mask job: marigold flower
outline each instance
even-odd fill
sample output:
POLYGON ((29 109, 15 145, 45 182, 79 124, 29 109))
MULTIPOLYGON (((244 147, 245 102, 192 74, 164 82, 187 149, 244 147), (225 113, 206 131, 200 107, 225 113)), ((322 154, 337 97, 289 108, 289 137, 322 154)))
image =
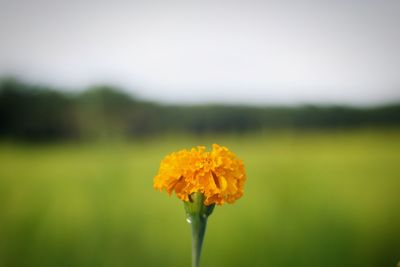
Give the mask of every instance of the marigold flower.
POLYGON ((168 155, 162 160, 158 174, 154 178, 154 188, 161 191, 164 189, 170 194, 174 191, 179 198, 185 201, 189 201, 189 197, 192 193, 199 192, 203 194, 205 198, 204 203, 206 205, 216 204, 221 205, 226 202, 232 203, 243 195, 243 188, 246 177, 244 166, 241 160, 225 147, 213 144, 211 152, 207 152, 204 146, 199 146, 190 150, 181 150, 168 155))

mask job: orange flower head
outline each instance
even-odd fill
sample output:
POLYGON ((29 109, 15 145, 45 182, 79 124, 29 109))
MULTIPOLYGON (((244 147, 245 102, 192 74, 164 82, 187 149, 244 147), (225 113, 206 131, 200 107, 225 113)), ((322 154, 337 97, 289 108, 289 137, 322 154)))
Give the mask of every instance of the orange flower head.
POLYGON ((235 154, 230 151, 225 147, 214 144, 211 152, 207 152, 203 146, 199 146, 190 150, 181 150, 166 156, 161 162, 159 172, 154 178, 154 188, 161 191, 164 189, 170 194, 174 191, 179 198, 185 201, 189 201, 189 197, 192 193, 197 192, 203 193, 205 197, 204 204, 207 205, 216 204, 221 205, 226 202, 232 203, 243 195, 243 189, 246 178, 245 169, 242 161, 235 156, 235 154))

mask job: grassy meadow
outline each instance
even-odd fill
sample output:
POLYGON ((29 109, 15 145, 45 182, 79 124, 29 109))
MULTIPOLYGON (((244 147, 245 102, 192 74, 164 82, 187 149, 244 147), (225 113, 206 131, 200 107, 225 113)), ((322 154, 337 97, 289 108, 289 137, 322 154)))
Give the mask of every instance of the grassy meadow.
POLYGON ((91 143, 66 143, 34 144, 5 141, 0 142, 0 267, 126 267, 130 266, 153 267, 190 267, 190 227, 186 223, 182 202, 175 197, 153 191, 152 178, 156 174, 161 158, 173 151, 201 144, 209 146, 214 142, 227 146, 244 161, 248 177, 243 198, 234 204, 217 207, 209 220, 202 257, 202 267, 245 267, 250 266, 291 267, 296 266, 353 267, 395 267, 400 258, 400 129, 377 130, 366 129, 339 131, 282 131, 235 135, 222 135, 198 137, 182 135, 173 135, 134 141, 103 141, 91 143))

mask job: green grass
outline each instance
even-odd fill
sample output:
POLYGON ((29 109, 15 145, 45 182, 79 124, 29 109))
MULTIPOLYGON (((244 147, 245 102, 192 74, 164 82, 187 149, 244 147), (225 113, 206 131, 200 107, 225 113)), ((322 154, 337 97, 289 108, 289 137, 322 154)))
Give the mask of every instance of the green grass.
POLYGON ((244 160, 248 176, 244 196, 234 204, 217 207, 209 220, 203 251, 202 267, 264 266, 279 267, 308 266, 340 267, 353 266, 372 267, 395 266, 400 257, 400 130, 366 130, 327 132, 279 132, 194 138, 182 135, 132 142, 105 142, 86 144, 60 144, 32 145, 6 142, 0 143, 0 267, 6 267, 121 266, 181 267, 190 265, 190 229, 186 222, 182 203, 176 197, 154 191, 152 187, 152 178, 156 173, 161 159, 172 151, 201 144, 210 145, 215 142, 226 145, 244 160))

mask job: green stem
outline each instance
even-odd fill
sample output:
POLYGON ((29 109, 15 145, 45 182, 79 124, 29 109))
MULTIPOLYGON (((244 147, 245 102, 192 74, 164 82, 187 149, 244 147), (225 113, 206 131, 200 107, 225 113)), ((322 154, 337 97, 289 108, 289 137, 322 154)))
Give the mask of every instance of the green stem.
POLYGON ((203 218, 199 216, 194 216, 192 217, 191 217, 192 239, 192 267, 199 267, 200 262, 200 258, 202 249, 202 245, 204 238, 206 227, 207 222, 207 218, 203 218))
POLYGON ((191 224, 192 232, 192 267, 200 267, 200 259, 203 241, 204 239, 208 216, 212 213, 215 205, 211 205, 207 206, 204 205, 204 195, 200 193, 193 193, 190 197, 190 202, 184 202, 186 212, 187 216, 187 221, 191 224))

